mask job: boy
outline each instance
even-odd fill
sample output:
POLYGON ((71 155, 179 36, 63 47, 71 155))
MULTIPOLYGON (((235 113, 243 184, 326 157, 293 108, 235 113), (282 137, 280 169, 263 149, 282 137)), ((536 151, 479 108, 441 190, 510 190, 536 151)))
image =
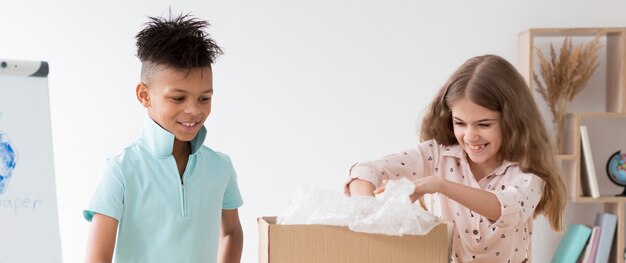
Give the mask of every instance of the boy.
POLYGON ((217 262, 218 243, 220 249, 219 262, 240 262, 243 237, 237 209, 243 202, 238 189, 235 172, 228 156, 202 145, 207 131, 203 125, 211 110, 212 84, 212 62, 222 51, 204 30, 208 23, 185 14, 174 18, 170 15, 169 19, 151 17, 143 30, 137 34, 137 55, 142 62, 141 81, 136 88, 137 99, 147 109, 148 117, 139 140, 123 149, 121 153, 107 160, 102 178, 88 208, 84 212, 84 217, 92 223, 87 248, 86 262, 111 262, 115 250, 115 262, 217 262))

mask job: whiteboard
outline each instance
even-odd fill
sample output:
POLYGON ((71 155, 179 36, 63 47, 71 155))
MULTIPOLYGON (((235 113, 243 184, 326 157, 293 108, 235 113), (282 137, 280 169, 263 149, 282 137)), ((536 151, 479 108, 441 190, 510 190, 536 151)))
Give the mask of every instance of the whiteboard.
POLYGON ((0 263, 38 262, 49 263, 62 262, 54 170, 47 73, 49 65, 45 62, 5 60, 0 59, 0 263))

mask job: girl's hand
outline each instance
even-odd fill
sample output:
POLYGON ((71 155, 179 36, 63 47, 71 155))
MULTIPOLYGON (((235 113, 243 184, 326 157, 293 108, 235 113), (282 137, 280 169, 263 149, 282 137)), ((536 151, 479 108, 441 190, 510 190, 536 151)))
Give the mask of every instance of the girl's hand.
MULTIPOLYGON (((445 179, 438 176, 429 176, 420 178, 414 181, 415 187, 413 194, 409 195, 412 202, 415 202, 418 198, 427 193, 436 193, 441 191, 445 179)), ((379 194, 385 191, 386 181, 383 181, 382 187, 377 188, 374 192, 374 194, 379 194)))
POLYGON ((441 192, 442 187, 446 180, 441 177, 437 176, 426 176, 418 179, 414 182, 415 186, 414 193, 410 197, 413 202, 425 194, 431 194, 441 192))

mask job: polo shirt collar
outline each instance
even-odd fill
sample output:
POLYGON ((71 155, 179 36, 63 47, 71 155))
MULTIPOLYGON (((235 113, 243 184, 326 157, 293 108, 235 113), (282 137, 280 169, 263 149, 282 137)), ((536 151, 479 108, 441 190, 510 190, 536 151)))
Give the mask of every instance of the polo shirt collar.
MULTIPOLYGON (((144 126, 138 143, 153 154, 160 157, 172 156, 173 146, 175 136, 171 133, 163 128, 148 116, 146 118, 144 126)), ((200 130, 193 140, 190 142, 191 148, 191 154, 196 153, 202 146, 206 136, 206 129, 203 125, 200 130)))
MULTIPOLYGON (((447 146, 444 148, 443 153, 444 156, 449 156, 458 158, 467 163, 467 156, 460 145, 458 144, 454 144, 456 145, 447 146)), ((503 175, 510 166, 517 165, 517 163, 506 160, 503 160, 502 164, 497 168, 495 169, 494 174, 495 175, 503 175)))

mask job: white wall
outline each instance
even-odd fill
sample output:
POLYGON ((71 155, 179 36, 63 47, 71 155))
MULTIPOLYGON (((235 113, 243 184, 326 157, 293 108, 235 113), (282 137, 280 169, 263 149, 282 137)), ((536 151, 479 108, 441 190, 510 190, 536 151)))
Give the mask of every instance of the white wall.
MULTIPOLYGON (((238 171, 240 187, 246 202, 240 211, 245 237, 243 262, 257 262, 257 216, 280 214, 287 206, 290 193, 296 186, 313 185, 340 192, 348 168, 354 161, 371 159, 416 145, 415 128, 422 110, 453 70, 470 56, 494 52, 517 64, 517 33, 530 27, 626 27, 626 1, 549 0, 513 1, 379 1, 371 0, 349 1, 312 0, 302 1, 200 1, 184 2, 143 0, 131 4, 121 1, 0 1, 0 58, 47 60, 51 66, 49 78, 52 122, 62 244, 65 262, 82 262, 89 224, 81 217, 81 211, 92 194, 103 160, 138 137, 145 111, 134 98, 134 87, 138 79, 140 65, 135 56, 134 35, 148 16, 164 15, 170 5, 174 12, 190 12, 213 23, 210 31, 226 52, 214 67, 214 109, 206 124, 209 134, 206 144, 230 155, 238 171)), ((558 236, 549 232, 542 217, 536 225, 533 253, 537 262, 547 262, 558 243, 558 236)), ((566 217, 573 218, 576 212, 570 209, 566 217)))

